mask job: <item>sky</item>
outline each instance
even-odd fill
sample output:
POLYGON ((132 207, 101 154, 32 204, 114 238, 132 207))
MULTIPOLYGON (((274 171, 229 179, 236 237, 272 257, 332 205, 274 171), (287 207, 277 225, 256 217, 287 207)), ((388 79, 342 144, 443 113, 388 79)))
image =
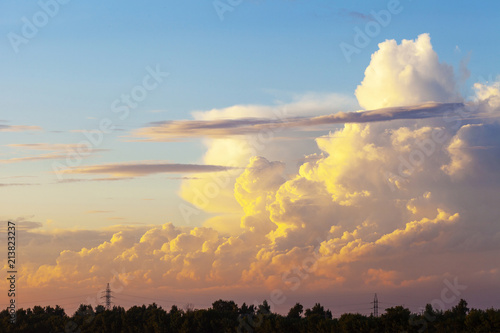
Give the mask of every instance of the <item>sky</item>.
MULTIPOLYGON (((498 307, 500 233, 498 195, 500 191, 500 127, 499 2, 414 1, 240 0, 118 2, 54 0, 12 1, 0 2, 0 176, 2 244, 7 245, 7 220, 17 225, 18 307, 62 304, 70 313, 81 303, 97 305, 106 283, 111 283, 117 305, 150 304, 208 307, 219 298, 259 305, 266 298, 276 312, 285 313, 298 301, 308 308, 318 301, 337 316, 344 312, 370 313, 372 297, 376 292, 382 308, 403 304, 415 312, 428 303, 446 310, 465 298, 473 308, 498 307)), ((10 302, 5 291, 0 298, 2 307, 10 302)), ((0 287, 8 290, 7 280, 1 279, 0 287)), ((7 269, 7 251, 1 263, 7 269)))

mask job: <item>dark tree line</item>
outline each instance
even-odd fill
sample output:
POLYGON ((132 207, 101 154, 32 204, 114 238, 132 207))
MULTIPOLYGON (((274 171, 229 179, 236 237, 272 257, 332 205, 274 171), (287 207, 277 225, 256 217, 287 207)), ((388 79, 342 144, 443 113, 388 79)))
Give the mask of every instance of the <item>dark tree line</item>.
POLYGON ((174 305, 168 312, 154 303, 148 306, 134 306, 126 310, 122 307, 116 306, 110 311, 100 305, 94 308, 89 305, 81 305, 72 316, 68 316, 61 307, 36 307, 16 310, 16 324, 10 323, 11 316, 8 310, 0 311, 0 332, 32 333, 59 332, 70 333, 133 333, 184 332, 188 333, 205 332, 256 332, 284 332, 288 333, 297 332, 391 332, 500 332, 500 309, 468 309, 466 301, 462 300, 452 309, 445 311, 435 310, 429 303, 422 313, 414 314, 408 309, 402 306, 397 306, 386 309, 384 314, 378 317, 349 313, 343 314, 338 318, 332 318, 332 313, 318 303, 308 310, 298 303, 290 309, 286 316, 270 312, 270 305, 265 301, 260 305, 256 306, 243 303, 240 308, 234 301, 217 300, 210 309, 183 310, 174 305))

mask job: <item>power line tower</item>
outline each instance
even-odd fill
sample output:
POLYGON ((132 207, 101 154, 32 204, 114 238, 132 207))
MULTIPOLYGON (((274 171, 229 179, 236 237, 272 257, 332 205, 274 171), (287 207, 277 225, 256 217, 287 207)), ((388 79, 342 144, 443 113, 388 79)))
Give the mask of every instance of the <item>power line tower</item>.
POLYGON ((373 313, 374 317, 378 317, 378 300, 377 295, 375 292, 373 303, 372 301, 373 305, 373 313))
POLYGON ((111 307, 112 303, 111 298, 114 298, 114 296, 112 296, 112 291, 111 291, 109 283, 107 283, 107 286, 105 291, 103 291, 104 295, 101 296, 101 299, 105 299, 105 306, 107 310, 111 310, 111 307))

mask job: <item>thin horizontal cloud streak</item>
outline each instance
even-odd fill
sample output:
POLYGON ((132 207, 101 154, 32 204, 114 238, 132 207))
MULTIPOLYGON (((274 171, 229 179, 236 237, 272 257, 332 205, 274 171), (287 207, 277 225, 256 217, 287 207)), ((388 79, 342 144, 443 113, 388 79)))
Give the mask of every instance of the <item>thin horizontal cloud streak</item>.
POLYGON ((42 129, 41 127, 37 126, 33 126, 13 125, 8 125, 0 124, 0 132, 16 132, 35 131, 41 131, 42 129))
POLYGON ((0 187, 17 186, 30 186, 39 185, 41 184, 29 183, 0 183, 0 187))
POLYGON ((175 173, 179 174, 188 173, 218 172, 222 171, 226 171, 230 169, 234 169, 234 167, 215 165, 183 164, 173 163, 133 163, 129 164, 109 164, 72 168, 64 170, 63 173, 72 174, 106 174, 119 177, 122 176, 127 176, 131 177, 165 173, 175 173))
POLYGON ((9 177, 0 177, 0 179, 12 179, 27 178, 36 178, 36 176, 11 176, 9 177))
POLYGON ((72 183, 89 182, 93 182, 112 181, 116 181, 131 180, 135 178, 133 177, 116 177, 114 178, 95 178, 79 179, 75 178, 69 179, 64 179, 60 181, 56 182, 56 184, 72 183))
MULTIPOLYGON (((51 152, 33 156, 18 157, 7 159, 0 160, 0 164, 20 163, 24 162, 46 160, 57 160, 66 159, 71 152, 80 150, 85 151, 89 150, 89 146, 84 144, 61 144, 39 143, 27 143, 23 144, 10 144, 6 145, 6 147, 23 150, 40 151, 49 151, 51 152)), ((108 149, 93 148, 89 154, 92 153, 110 151, 108 149)))
POLYGON ((280 119, 245 118, 202 121, 196 120, 153 122, 151 126, 139 129, 133 132, 133 137, 141 138, 145 141, 172 141, 183 138, 202 137, 219 137, 237 135, 253 134, 266 129, 281 128, 289 129, 296 128, 308 128, 332 124, 365 123, 407 119, 422 119, 442 116, 449 112, 465 107, 465 103, 426 103, 413 106, 399 107, 392 107, 356 112, 339 112, 334 114, 311 117, 300 117, 280 119))
MULTIPOLYGON (((16 221, 16 228, 19 230, 27 231, 42 228, 43 226, 42 222, 27 221, 16 221)), ((9 221, 1 221, 3 224, 7 225, 7 222, 9 221)), ((8 233, 5 231, 0 231, 0 233, 8 233)))
POLYGON ((65 159, 67 156, 63 154, 57 153, 52 153, 48 154, 44 154, 35 156, 23 157, 0 160, 0 163, 4 164, 15 163, 44 160, 57 159, 65 159))
MULTIPOLYGON (((10 144, 6 145, 7 147, 24 149, 28 150, 47 151, 66 151, 78 149, 84 149, 88 147, 88 144, 81 144, 83 143, 75 144, 61 144, 39 143, 25 143, 23 144, 10 144)), ((93 149, 93 151, 107 151, 110 149, 93 149)))

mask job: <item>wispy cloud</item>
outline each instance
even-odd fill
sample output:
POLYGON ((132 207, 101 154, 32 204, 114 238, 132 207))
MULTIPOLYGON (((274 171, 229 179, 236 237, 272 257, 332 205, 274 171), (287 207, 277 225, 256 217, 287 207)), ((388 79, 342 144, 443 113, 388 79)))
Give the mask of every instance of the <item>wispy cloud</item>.
MULTIPOLYGON (((40 143, 26 143, 22 144, 9 144, 5 146, 9 147, 29 150, 44 151, 69 151, 79 149, 84 149, 88 148, 88 145, 79 143, 80 144, 62 144, 40 143)), ((100 151, 104 151, 104 149, 98 149, 100 151)), ((96 151, 97 149, 92 150, 96 151)))
POLYGON ((135 178, 133 177, 116 177, 114 178, 85 178, 77 179, 79 178, 66 179, 56 182, 56 184, 72 183, 87 182, 92 182, 111 181, 116 181, 131 180, 135 178))
POLYGON ((169 177, 166 179, 175 180, 189 180, 187 179, 191 180, 202 179, 199 177, 169 177))
POLYGON ((41 127, 37 126, 32 126, 14 125, 10 125, 0 124, 0 132, 16 132, 35 131, 41 131, 42 129, 41 127))
MULTIPOLYGON (((66 132, 73 133, 87 133, 88 131, 89 130, 81 129, 72 129, 74 130, 69 130, 66 132)), ((110 129, 110 131, 115 132, 125 131, 123 130, 125 129, 119 128, 112 128, 114 129, 110 129)))
MULTIPOLYGON (((69 152, 78 151, 83 151, 85 152, 89 150, 88 146, 84 144, 61 144, 39 143, 25 143, 23 144, 10 144, 6 145, 6 147, 23 150, 38 151, 50 151, 50 153, 46 153, 38 155, 6 159, 0 160, 0 163, 6 164, 9 163, 17 163, 31 161, 47 160, 56 159, 66 159, 69 152)), ((92 153, 99 152, 108 151, 108 149, 97 149, 93 148, 91 151, 92 153)))
MULTIPOLYGON (((24 231, 36 229, 43 227, 43 225, 41 222, 37 222, 21 220, 17 220, 16 223, 16 227, 18 230, 22 230, 24 231)), ((7 221, 0 221, 6 225, 7 223, 7 221)), ((0 233, 6 233, 6 231, 0 231, 0 233)))
POLYGON ((66 158, 66 154, 54 153, 50 153, 48 154, 44 154, 33 156, 26 157, 14 158, 0 160, 0 163, 6 164, 9 163, 17 163, 31 161, 35 161, 53 159, 62 159, 66 158))
POLYGON ((0 187, 17 186, 28 186, 39 185, 41 184, 29 183, 0 183, 0 187))
POLYGON ((154 174, 169 173, 175 173, 179 174, 190 173, 217 172, 224 171, 235 168, 233 167, 214 165, 185 164, 169 163, 139 162, 141 163, 125 163, 109 164, 70 168, 63 171, 63 173, 72 174, 104 174, 111 175, 115 177, 130 177, 145 176, 154 174))
POLYGON ((368 21, 373 19, 373 17, 372 16, 368 14, 369 15, 360 12, 354 11, 350 11, 344 10, 339 14, 344 15, 346 15, 355 19, 364 21, 368 21))
POLYGON ((402 119, 418 119, 438 117, 448 112, 464 107, 464 103, 427 103, 413 106, 394 107, 355 112, 340 112, 328 115, 308 117, 299 117, 279 119, 259 118, 249 118, 206 120, 205 121, 195 120, 168 121, 154 122, 150 126, 138 129, 132 133, 132 137, 144 141, 171 141, 196 137, 219 137, 252 134, 265 130, 279 128, 287 129, 298 128, 307 128, 311 130, 321 125, 355 123, 362 123, 388 121, 402 119))
POLYGON ((36 178, 36 176, 10 176, 8 177, 0 177, 0 179, 12 179, 27 178, 36 178))

